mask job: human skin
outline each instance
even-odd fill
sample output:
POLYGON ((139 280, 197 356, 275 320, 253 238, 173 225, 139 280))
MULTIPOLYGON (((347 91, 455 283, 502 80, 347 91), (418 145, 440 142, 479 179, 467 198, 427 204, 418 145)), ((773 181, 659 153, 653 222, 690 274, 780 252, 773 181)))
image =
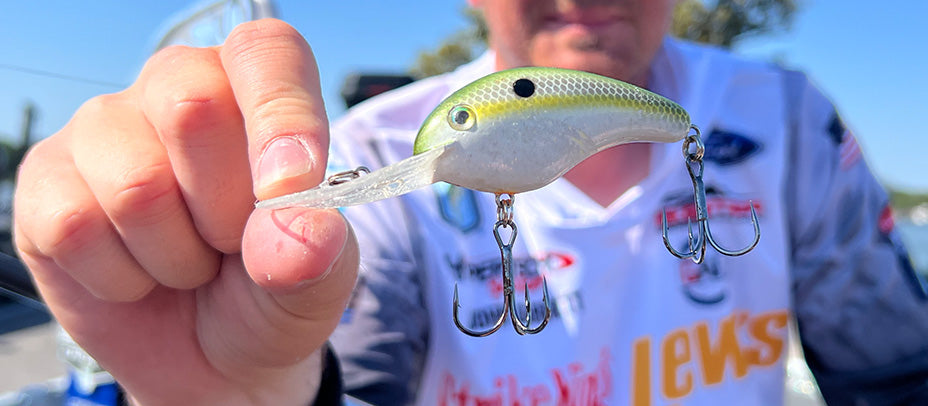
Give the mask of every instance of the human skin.
POLYGON ((523 66, 547 66, 581 70, 615 78, 647 88, 650 64, 659 49, 669 26, 675 0, 470 0, 471 5, 481 9, 491 31, 490 45, 497 53, 497 69, 505 69, 523 66))
POLYGON ((203 49, 172 47, 159 52, 148 61, 136 82, 122 92, 96 97, 82 106, 62 130, 33 147, 21 166, 14 203, 16 245, 44 299, 60 324, 126 388, 136 403, 144 405, 211 404, 306 404, 315 394, 321 362, 318 351, 337 324, 356 277, 359 251, 350 227, 336 210, 254 210, 253 201, 301 190, 319 183, 324 175, 328 142, 328 125, 322 103, 316 66, 310 48, 296 30, 278 20, 261 20, 236 27, 222 47, 203 49))
MULTIPOLYGON (((490 32, 490 47, 496 51, 496 68, 503 69, 524 66, 546 66, 581 70, 615 78, 647 88, 651 62, 659 50, 670 23, 676 0, 469 0, 470 4, 483 12, 490 32)), ((605 150, 585 160, 566 174, 565 178, 602 206, 608 206, 631 187, 645 178, 650 171, 651 143, 624 144, 605 150)))

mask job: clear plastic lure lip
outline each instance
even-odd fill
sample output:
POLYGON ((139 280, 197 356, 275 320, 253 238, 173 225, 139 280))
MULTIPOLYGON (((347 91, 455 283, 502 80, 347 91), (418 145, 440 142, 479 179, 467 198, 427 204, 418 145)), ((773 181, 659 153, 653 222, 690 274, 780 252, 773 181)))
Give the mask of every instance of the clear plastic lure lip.
POLYGON ((437 159, 442 155, 444 149, 434 149, 413 156, 388 166, 343 182, 326 182, 315 188, 258 202, 255 207, 262 209, 274 209, 290 207, 334 208, 363 204, 401 195, 426 186, 436 182, 434 176, 437 159))

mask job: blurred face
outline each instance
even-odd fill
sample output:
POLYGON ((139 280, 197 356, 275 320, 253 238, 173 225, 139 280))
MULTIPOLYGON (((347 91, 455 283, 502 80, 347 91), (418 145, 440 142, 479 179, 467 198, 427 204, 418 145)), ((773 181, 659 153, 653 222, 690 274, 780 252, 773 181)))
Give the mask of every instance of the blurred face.
POLYGON ((504 69, 522 66, 548 66, 582 70, 616 78, 642 86, 646 86, 651 61, 657 52, 669 25, 675 0, 471 0, 472 5, 482 10, 490 30, 490 47, 497 52, 497 69, 504 69))

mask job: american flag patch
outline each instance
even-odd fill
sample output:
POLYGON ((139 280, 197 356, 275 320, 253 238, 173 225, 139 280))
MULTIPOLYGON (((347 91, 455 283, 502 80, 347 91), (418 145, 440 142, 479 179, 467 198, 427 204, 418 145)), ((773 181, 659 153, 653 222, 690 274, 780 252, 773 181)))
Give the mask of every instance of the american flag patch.
POLYGON ((839 159, 839 163, 841 170, 846 170, 850 168, 860 161, 862 154, 858 143, 853 135, 846 127, 837 113, 834 113, 831 120, 830 124, 827 128, 827 132, 831 139, 838 145, 839 159))
POLYGON ((841 170, 846 170, 850 168, 860 161, 862 153, 858 143, 857 143, 856 139, 850 131, 845 130, 842 137, 842 140, 839 146, 839 161, 841 170))

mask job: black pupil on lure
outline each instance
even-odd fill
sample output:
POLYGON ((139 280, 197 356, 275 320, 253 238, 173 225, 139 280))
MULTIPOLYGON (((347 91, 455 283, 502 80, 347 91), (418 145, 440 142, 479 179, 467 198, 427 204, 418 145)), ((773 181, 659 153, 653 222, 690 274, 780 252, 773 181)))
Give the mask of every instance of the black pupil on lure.
POLYGON ((469 117, 469 113, 465 110, 460 110, 455 113, 454 120, 456 124, 462 125, 466 123, 469 117))
POLYGON ((513 84, 513 89, 516 94, 521 97, 527 98, 534 94, 535 90, 535 84, 531 80, 527 79, 519 79, 513 84))

